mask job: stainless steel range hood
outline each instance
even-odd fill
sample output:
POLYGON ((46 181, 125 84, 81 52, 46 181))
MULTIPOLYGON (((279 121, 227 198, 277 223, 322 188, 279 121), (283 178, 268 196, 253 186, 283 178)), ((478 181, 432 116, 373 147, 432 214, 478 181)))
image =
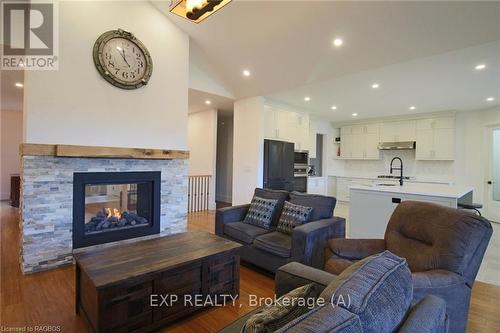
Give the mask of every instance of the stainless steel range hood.
POLYGON ((380 150, 412 150, 416 148, 416 142, 414 141, 405 141, 401 142, 380 142, 378 146, 379 151, 380 150))

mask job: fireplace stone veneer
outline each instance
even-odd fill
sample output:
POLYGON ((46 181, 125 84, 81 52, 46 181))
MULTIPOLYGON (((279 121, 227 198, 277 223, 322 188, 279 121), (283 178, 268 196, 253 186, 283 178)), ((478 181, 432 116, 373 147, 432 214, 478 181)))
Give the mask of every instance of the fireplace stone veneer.
MULTIPOLYGON (((187 195, 188 161, 184 159, 163 160, 143 159, 80 158, 48 156, 22 156, 21 177, 21 208, 20 212, 21 244, 21 268, 24 273, 35 272, 58 267, 73 262, 73 247, 72 240, 73 218, 73 173, 92 172, 132 172, 161 171, 160 196, 160 236, 187 231, 187 195)), ((127 239, 119 242, 129 242, 144 238, 127 239)))

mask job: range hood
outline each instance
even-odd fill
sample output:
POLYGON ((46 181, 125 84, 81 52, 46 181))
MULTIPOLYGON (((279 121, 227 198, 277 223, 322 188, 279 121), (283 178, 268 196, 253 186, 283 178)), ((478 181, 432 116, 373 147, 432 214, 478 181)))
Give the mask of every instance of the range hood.
POLYGON ((379 151, 380 150, 412 150, 416 148, 416 142, 414 141, 404 141, 400 142, 380 142, 378 146, 379 151))

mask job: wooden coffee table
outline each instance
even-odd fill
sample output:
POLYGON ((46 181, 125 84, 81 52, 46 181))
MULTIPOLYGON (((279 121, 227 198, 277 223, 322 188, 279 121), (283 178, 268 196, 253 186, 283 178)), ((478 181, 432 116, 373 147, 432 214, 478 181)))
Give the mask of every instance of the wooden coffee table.
POLYGON ((200 303, 194 301, 212 300, 218 298, 218 302, 223 299, 230 300, 229 295, 236 298, 239 293, 239 261, 238 248, 242 245, 205 232, 190 232, 146 240, 75 254, 76 264, 76 312, 83 317, 93 332, 145 332, 153 330, 187 315, 201 308, 200 303))

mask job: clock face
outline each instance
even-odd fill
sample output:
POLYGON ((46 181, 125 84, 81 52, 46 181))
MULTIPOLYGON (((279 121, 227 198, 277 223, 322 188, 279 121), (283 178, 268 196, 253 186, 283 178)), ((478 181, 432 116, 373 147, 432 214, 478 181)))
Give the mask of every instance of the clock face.
POLYGON ((127 89, 135 89, 147 84, 152 72, 152 62, 149 53, 143 44, 131 34, 122 30, 115 30, 104 33, 96 42, 94 46, 94 62, 99 72, 107 81, 120 88, 127 89))
POLYGON ((146 72, 146 61, 145 56, 141 49, 134 43, 124 38, 112 38, 105 44, 103 52, 104 64, 106 70, 115 78, 127 82, 134 82, 143 78, 146 72))

